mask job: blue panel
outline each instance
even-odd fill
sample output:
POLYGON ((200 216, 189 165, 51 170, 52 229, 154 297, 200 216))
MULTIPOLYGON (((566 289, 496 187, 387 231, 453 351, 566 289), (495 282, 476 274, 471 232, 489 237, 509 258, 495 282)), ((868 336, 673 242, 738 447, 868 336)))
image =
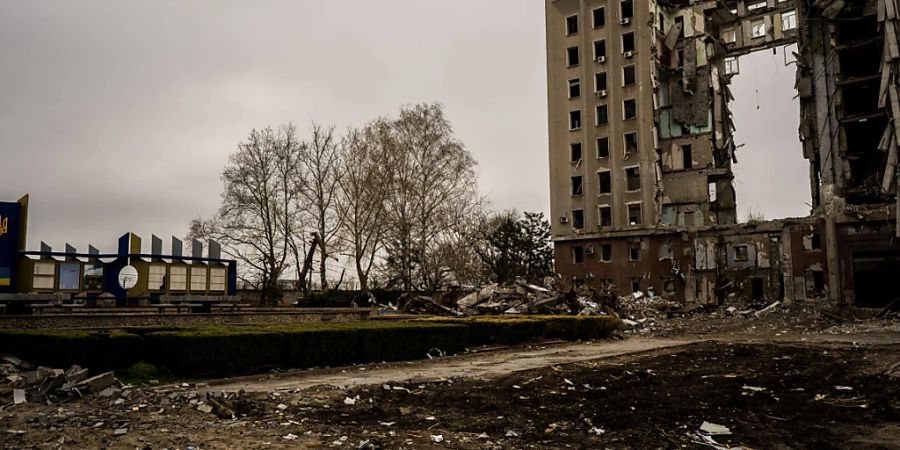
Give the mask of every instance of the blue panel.
POLYGON ((64 263, 59 265, 59 290, 80 290, 80 282, 81 278, 80 273, 81 263, 64 263))
POLYGON ((0 202, 0 268, 6 270, 7 276, 0 275, 0 292, 6 293, 15 292, 15 274, 18 261, 19 239, 19 231, 21 207, 19 203, 0 202))

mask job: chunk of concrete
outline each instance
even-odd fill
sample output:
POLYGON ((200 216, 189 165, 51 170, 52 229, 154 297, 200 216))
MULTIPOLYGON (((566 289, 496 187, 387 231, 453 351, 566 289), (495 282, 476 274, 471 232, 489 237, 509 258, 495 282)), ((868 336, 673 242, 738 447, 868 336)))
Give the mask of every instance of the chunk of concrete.
POLYGON ((81 382, 76 387, 83 391, 85 390, 92 393, 99 392, 112 385, 116 382, 116 380, 113 372, 107 372, 87 379, 81 382))

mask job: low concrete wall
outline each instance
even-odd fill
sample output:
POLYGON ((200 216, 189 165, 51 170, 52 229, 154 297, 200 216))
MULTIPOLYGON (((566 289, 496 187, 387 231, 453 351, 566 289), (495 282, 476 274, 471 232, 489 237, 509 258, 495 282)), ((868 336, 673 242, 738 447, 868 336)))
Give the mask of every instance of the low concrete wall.
POLYGON ((312 308, 308 309, 275 310, 232 313, 190 314, 111 313, 23 316, 0 316, 0 329, 85 328, 112 328, 158 326, 239 325, 277 325, 322 322, 354 322, 368 319, 373 310, 365 308, 312 308))

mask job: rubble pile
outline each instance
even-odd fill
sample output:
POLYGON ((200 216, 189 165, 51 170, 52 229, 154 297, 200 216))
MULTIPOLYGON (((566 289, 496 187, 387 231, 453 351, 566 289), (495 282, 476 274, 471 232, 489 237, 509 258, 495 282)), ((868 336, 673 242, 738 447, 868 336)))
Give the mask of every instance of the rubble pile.
POLYGON ((37 367, 12 355, 0 355, 0 396, 8 397, 12 393, 14 405, 28 402, 37 403, 62 403, 91 394, 102 394, 118 383, 112 371, 90 376, 88 369, 75 365, 67 370, 39 366, 37 367))
POLYGON ((613 288, 608 287, 600 289, 582 288, 577 292, 560 293, 556 290, 518 280, 509 285, 492 284, 457 299, 449 298, 439 294, 433 297, 419 294, 405 294, 400 297, 397 307, 390 305, 382 307, 382 312, 400 311, 411 314, 450 316, 509 315, 604 315, 612 313, 617 300, 613 288))

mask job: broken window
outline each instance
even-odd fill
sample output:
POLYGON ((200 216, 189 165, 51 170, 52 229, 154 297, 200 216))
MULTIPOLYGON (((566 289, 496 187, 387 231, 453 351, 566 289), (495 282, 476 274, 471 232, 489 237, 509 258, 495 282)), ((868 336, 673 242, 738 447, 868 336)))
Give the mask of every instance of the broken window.
POLYGON ((671 243, 669 242, 661 242, 659 249, 659 259, 670 259, 674 256, 671 243))
POLYGON ((766 1, 762 1, 753 3, 747 5, 747 10, 750 11, 763 8, 766 6, 766 1))
POLYGON ((593 42, 594 55, 594 59, 598 62, 604 62, 606 55, 606 49, 605 40, 597 40, 593 42))
POLYGON ((680 15, 675 17, 675 25, 678 26, 679 36, 678 34, 678 39, 682 39, 684 36, 684 16, 680 15))
POLYGON ((583 176, 572 176, 571 179, 571 190, 572 196, 583 196, 583 176))
POLYGON ((736 28, 729 28, 731 29, 726 29, 722 31, 722 41, 727 44, 736 43, 736 28))
POLYGON ((583 246, 578 245, 574 245, 572 248, 572 260, 574 264, 579 264, 583 263, 584 259, 584 250, 583 246))
POLYGON ((629 261, 639 261, 641 257, 641 242, 639 241, 629 242, 629 261))
POLYGON ((625 169, 627 190, 630 191, 635 191, 640 190, 640 172, 639 167, 631 167, 625 169))
POLYGON ((737 57, 729 57, 724 59, 725 69, 725 74, 730 75, 739 74, 739 65, 737 57))
POLYGON ((582 145, 579 141, 579 143, 574 143, 570 144, 570 162, 576 162, 582 160, 582 145))
POLYGON ((621 36, 622 51, 626 56, 633 53, 635 49, 635 40, 633 32, 628 32, 621 36))
POLYGON ((599 207, 599 221, 598 223, 600 228, 611 227, 612 225, 612 211, 610 205, 603 205, 599 207))
POLYGON ((642 222, 642 218, 641 203, 634 203, 632 204, 628 204, 627 208, 628 212, 628 221, 630 225, 640 225, 642 222))
POLYGON ((627 86, 634 85, 636 81, 635 65, 629 65, 624 67, 623 68, 623 86, 627 86))
POLYGON ((598 174, 599 194, 606 194, 611 193, 611 172, 607 170, 605 171, 601 171, 596 174, 598 174))
POLYGON ((569 122, 569 126, 570 130, 576 130, 581 128, 581 110, 570 111, 569 122))
POLYGON ((595 74, 595 91, 599 94, 605 94, 608 88, 607 80, 607 76, 605 72, 600 72, 595 74))
POLYGON ((662 277, 661 281, 663 292, 667 294, 674 295, 675 293, 675 277, 662 277))
POLYGON ((596 125, 603 125, 608 124, 608 106, 604 104, 605 105, 598 105, 596 108, 596 125))
POLYGON ((685 212, 684 213, 684 225, 691 227, 695 225, 695 222, 694 211, 687 211, 685 212))
POLYGON ((584 217, 583 210, 578 209, 572 211, 573 221, 573 229, 584 229, 584 217))
POLYGON ((797 15, 796 10, 787 11, 781 14, 782 23, 782 30, 785 31, 793 30, 797 28, 797 15))
POLYGON ((609 156, 609 142, 607 137, 601 137, 597 139, 597 158, 605 158, 609 156))
POLYGON ((749 253, 747 245, 734 245, 734 261, 739 262, 745 262, 749 260, 749 253))
POLYGON ((566 17, 566 35, 572 35, 577 34, 578 30, 578 18, 577 14, 572 16, 566 17))
POLYGON ((717 200, 718 191, 717 186, 715 182, 710 182, 712 183, 708 183, 708 197, 710 202, 716 202, 717 200))
POLYGON ((664 15, 661 11, 658 15, 658 29, 661 33, 665 34, 665 17, 664 15))
POLYGON ((630 132, 624 134, 624 149, 626 157, 631 154, 637 151, 638 145, 638 136, 637 132, 630 132))
POLYGON ((567 50, 567 65, 570 67, 579 65, 579 49, 576 45, 575 47, 569 47, 567 50))
POLYGON ((674 206, 670 205, 663 205, 662 212, 661 221, 663 225, 671 225, 675 224, 676 220, 676 214, 677 212, 674 206))
POLYGON ((683 169, 690 169, 693 167, 692 154, 692 149, 691 144, 685 144, 681 145, 682 151, 683 169))
POLYGON ((623 101, 623 115, 625 120, 633 119, 636 118, 636 99, 628 99, 623 101))
POLYGON ((641 292, 641 278, 631 278, 630 281, 632 292, 641 292))
POLYGON ((593 28, 597 28, 605 26, 605 7, 600 7, 592 10, 592 14, 593 20, 593 28))
POLYGON ((626 19, 632 18, 634 13, 633 2, 632 0, 622 0, 620 3, 620 15, 623 20, 623 23, 627 23, 626 19))
POLYGON ((819 233, 811 233, 803 236, 803 250, 807 251, 821 250, 821 237, 819 233))
POLYGON ((600 247, 600 255, 599 259, 603 262, 610 262, 612 259, 612 244, 601 244, 600 247))
POLYGON ((765 23, 763 19, 759 19, 751 21, 751 37, 754 38, 764 37, 766 33, 765 23))
POLYGON ((807 297, 814 297, 823 294, 825 290, 825 275, 822 270, 807 269, 805 272, 805 281, 807 297))
POLYGON ((569 98, 571 99, 580 97, 580 79, 577 78, 568 80, 568 88, 569 98))

